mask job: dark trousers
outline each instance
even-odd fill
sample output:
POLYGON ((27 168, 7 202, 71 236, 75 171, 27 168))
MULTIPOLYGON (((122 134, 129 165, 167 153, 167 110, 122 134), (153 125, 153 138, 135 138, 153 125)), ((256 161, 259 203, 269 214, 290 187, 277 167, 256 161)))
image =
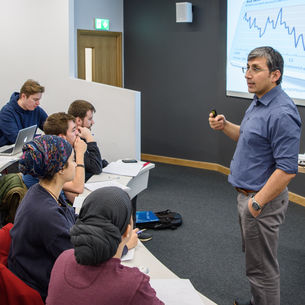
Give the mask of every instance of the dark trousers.
POLYGON ((251 286, 252 300, 253 304, 258 305, 280 305, 280 272, 277 258, 277 254, 279 234, 279 227, 284 221, 288 205, 288 192, 287 187, 281 194, 264 206, 260 214, 255 219, 250 213, 248 207, 249 196, 239 193, 237 198, 239 215, 243 244, 243 249, 245 250, 246 274, 251 286))

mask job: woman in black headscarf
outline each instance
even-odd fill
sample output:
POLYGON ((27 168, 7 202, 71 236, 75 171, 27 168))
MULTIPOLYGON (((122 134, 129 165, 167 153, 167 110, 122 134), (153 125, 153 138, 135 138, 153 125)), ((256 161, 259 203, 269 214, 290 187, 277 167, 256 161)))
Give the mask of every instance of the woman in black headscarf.
POLYGON ((74 249, 63 252, 58 258, 52 270, 46 305, 53 305, 69 304, 78 305, 82 304, 141 305, 158 305, 164 303, 157 298, 154 290, 149 283, 149 277, 141 272, 136 268, 130 268, 122 265, 120 260, 124 247, 130 238, 133 226, 131 202, 126 192, 116 187, 106 187, 94 191, 86 198, 75 225, 71 228, 71 239, 74 249))

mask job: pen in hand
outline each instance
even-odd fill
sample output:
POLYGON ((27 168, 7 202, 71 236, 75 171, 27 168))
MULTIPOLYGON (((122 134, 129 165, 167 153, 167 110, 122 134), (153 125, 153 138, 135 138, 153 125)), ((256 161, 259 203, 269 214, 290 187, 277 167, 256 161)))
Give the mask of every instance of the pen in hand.
POLYGON ((136 232, 138 235, 145 231, 145 229, 141 229, 143 230, 140 230, 136 232))

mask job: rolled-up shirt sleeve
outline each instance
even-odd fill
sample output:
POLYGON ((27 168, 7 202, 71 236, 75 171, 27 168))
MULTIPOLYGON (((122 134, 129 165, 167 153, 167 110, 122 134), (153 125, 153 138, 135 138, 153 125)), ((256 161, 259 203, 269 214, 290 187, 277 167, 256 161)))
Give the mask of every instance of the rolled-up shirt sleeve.
POLYGON ((274 159, 276 163, 276 168, 284 171, 289 174, 293 174, 298 172, 298 165, 299 143, 301 128, 301 122, 290 113, 283 113, 278 116, 272 117, 270 132, 271 145, 273 152, 274 159))

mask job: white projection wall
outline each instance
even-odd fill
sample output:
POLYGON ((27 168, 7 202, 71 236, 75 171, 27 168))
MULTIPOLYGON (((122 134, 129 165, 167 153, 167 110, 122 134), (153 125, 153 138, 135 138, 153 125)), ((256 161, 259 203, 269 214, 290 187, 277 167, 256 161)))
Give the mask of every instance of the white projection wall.
POLYGON ((305 4, 305 0, 228 0, 227 15, 227 95, 233 96, 252 97, 248 93, 245 79, 241 67, 246 66, 248 53, 253 49, 260 46, 270 46, 278 50, 282 55, 284 59, 284 75, 282 83, 282 87, 291 98, 298 104, 305 105, 305 4))

